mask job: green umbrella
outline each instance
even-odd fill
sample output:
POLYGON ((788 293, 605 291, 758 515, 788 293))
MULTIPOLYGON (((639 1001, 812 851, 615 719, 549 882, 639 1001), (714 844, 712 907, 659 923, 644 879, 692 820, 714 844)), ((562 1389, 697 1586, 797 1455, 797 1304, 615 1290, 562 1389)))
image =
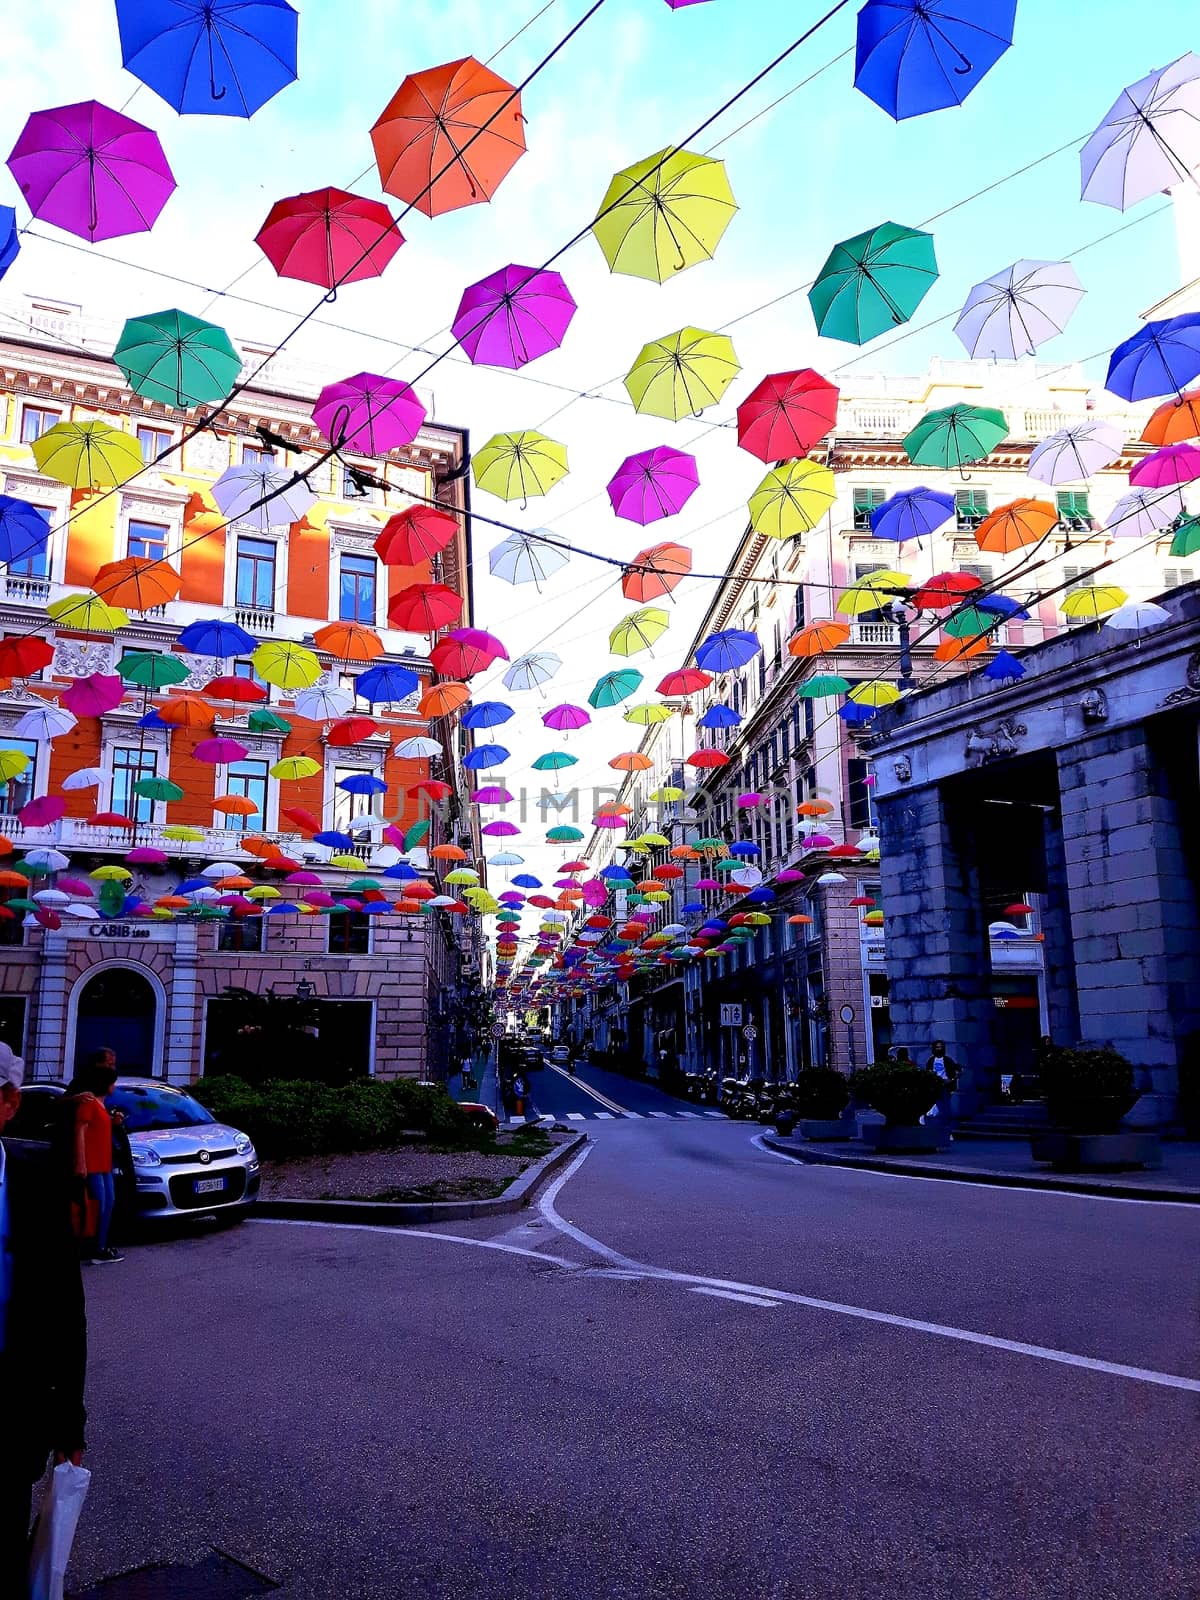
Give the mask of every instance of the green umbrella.
POLYGON ((292 732, 292 724, 273 711, 263 708, 257 708, 250 711, 248 717, 248 731, 258 733, 276 732, 285 734, 292 732))
POLYGON ((117 665, 116 671, 123 681, 155 691, 184 681, 190 676, 190 668, 177 656, 146 651, 127 653, 117 665))
POLYGON ((983 460, 1007 435, 1008 425, 1004 415, 996 409, 960 404, 927 413, 903 441, 903 449, 915 465, 961 469, 965 463, 983 460))
POLYGON ((888 222, 835 246, 808 295, 820 335, 860 345, 908 321, 939 276, 932 235, 888 222))
POLYGON ((643 674, 633 669, 609 672, 599 679, 588 697, 589 703, 596 709, 602 709, 614 706, 632 695, 640 686, 643 681, 643 674))
POLYGON ((1173 538, 1169 553, 1171 557, 1184 557, 1193 555, 1200 550, 1200 517, 1190 517, 1178 523, 1173 530, 1173 538))
POLYGON ((808 699, 829 698, 848 692, 851 687, 851 683, 842 676, 830 674, 818 674, 806 681, 798 690, 798 697, 808 699))
POLYGON ((944 630, 947 635, 960 639, 967 639, 986 634, 1004 621, 1003 617, 993 612, 988 612, 972 606, 967 606, 957 612, 944 623, 944 630))
POLYGON ((50 867, 40 862, 33 862, 26 860, 21 860, 13 864, 12 869, 28 879, 49 875, 51 871, 50 867))
POLYGON ((7 909, 16 911, 35 912, 40 909, 38 904, 30 899, 22 898, 13 898, 6 902, 7 909))
POLYGON ((181 800, 185 792, 180 786, 167 779, 159 777, 148 777, 135 780, 131 787, 134 794, 154 801, 169 802, 181 800))
POLYGON ((551 751, 540 756, 531 763, 532 770, 539 771, 557 771, 568 767, 577 764, 579 758, 566 752, 558 751, 551 751))
POLYGON ((404 850, 409 851, 422 842, 429 835, 431 823, 429 819, 424 819, 412 825, 404 835, 404 850))
POLYGON ((176 309, 128 319, 114 351, 114 358, 134 391, 143 397, 183 409, 224 398, 233 389, 243 364, 224 329, 176 309))
POLYGON ((547 843, 572 843, 580 841, 585 837, 583 831, 573 826, 564 825, 552 828, 546 834, 547 843))

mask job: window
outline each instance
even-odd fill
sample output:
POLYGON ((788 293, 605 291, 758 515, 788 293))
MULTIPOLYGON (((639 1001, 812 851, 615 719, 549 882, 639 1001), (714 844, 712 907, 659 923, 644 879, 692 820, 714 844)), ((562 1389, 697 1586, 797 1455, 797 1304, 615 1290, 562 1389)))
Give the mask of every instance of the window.
POLYGON ((259 674, 251 659, 240 659, 232 662, 232 676, 247 680, 266 690, 270 699, 270 686, 259 674))
POLYGON ((990 585, 994 579, 994 567, 987 564, 960 562, 957 571, 978 578, 984 586, 990 585))
POLYGON ((254 802, 256 809, 253 814, 244 816, 227 815, 224 826, 236 831, 258 831, 266 826, 268 764, 266 760, 248 759, 230 765, 227 774, 227 794, 242 796, 254 802))
POLYGON ((340 498, 344 500, 375 500, 376 490, 372 487, 356 481, 356 474, 374 476, 370 468, 353 466, 341 463, 340 498))
POLYGON ((276 584, 276 546, 271 541, 239 536, 236 549, 235 603, 240 606, 252 607, 263 610, 273 610, 276 584))
POLYGON ((1063 569, 1063 579, 1069 587, 1059 591, 1059 604, 1069 594, 1086 585, 1090 582, 1090 574, 1088 569, 1074 565, 1065 565, 1063 569))
POLYGON ((21 417, 20 439, 22 443, 31 444, 62 419, 62 414, 60 410, 32 405, 26 405, 23 409, 21 417))
POLYGON ((1089 532, 1093 526, 1089 503, 1089 495, 1087 491, 1059 491, 1056 496, 1056 501, 1060 523, 1071 532, 1089 532))
POLYGON ((959 531, 974 532, 987 517, 989 509, 987 492, 983 490, 958 490, 955 495, 956 513, 956 526, 959 531))
POLYGON ((334 768, 333 783, 333 827, 340 831, 347 831, 352 818, 367 814, 382 815, 382 795, 355 794, 337 786, 342 780, 351 776, 364 776, 364 768, 338 766, 334 768))
POLYGON ((870 771, 868 761, 852 757, 848 762, 848 783, 849 823, 851 828, 862 831, 874 827, 871 806, 872 787, 866 782, 870 771))
MULTIPOLYGON (((31 578, 48 578, 50 565, 49 548, 49 537, 45 545, 9 562, 8 571, 10 575, 31 578)), ((52 512, 51 508, 36 505, 32 507, 46 522, 48 532, 51 524, 52 512)))
POLYGON ((133 784, 138 780, 156 776, 157 762, 156 752, 127 747, 119 747, 113 751, 110 809, 139 823, 147 823, 153 820, 155 802, 134 793, 133 784))
POLYGON ((871 531, 871 513, 885 503, 886 493, 883 489, 855 487, 853 491, 853 527, 855 531, 862 532, 871 531))
POLYGON ((30 764, 22 773, 4 783, 0 783, 0 816, 10 816, 20 810, 36 793, 36 782, 39 747, 36 741, 0 735, 0 745, 6 751, 18 751, 30 757, 30 764))
POLYGON ((334 915, 327 918, 328 941, 327 948, 329 953, 347 955, 365 955, 371 952, 371 917, 363 912, 352 911, 347 913, 334 915))
POLYGON ((340 560, 339 585, 339 620, 365 623, 373 626, 376 620, 377 566, 374 557, 343 553, 340 560))
POLYGON ((218 928, 217 951, 241 953, 263 953, 266 947, 266 933, 267 919, 265 915, 231 917, 218 928))
POLYGON ((127 552, 128 556, 148 559, 158 561, 166 559, 168 531, 167 525, 147 522, 131 519, 128 526, 128 539, 127 552))
POLYGON ((274 466, 276 459, 274 450, 269 447, 247 444, 242 445, 242 464, 268 469, 274 466))
POLYGON ((1167 566, 1162 569, 1163 585, 1164 590, 1169 590, 1192 583, 1195 578, 1195 569, 1191 567, 1175 566, 1167 566))
POLYGON ((149 465, 166 456, 174 446, 174 435, 170 430, 141 424, 137 426, 136 435, 144 464, 149 465))

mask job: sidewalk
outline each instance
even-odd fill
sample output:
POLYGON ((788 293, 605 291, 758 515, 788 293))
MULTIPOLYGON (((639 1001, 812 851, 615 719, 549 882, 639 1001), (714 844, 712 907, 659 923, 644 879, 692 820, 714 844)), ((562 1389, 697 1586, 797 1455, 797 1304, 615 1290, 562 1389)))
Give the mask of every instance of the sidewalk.
POLYGON ((504 1118, 500 1104, 495 1055, 479 1054, 472 1060, 472 1067, 478 1086, 474 1089, 463 1089, 461 1075, 450 1078, 448 1087, 452 1097, 460 1102, 482 1103, 495 1111, 503 1124, 504 1118))
POLYGON ((943 1152, 892 1156, 875 1154, 858 1142, 820 1144, 764 1130, 763 1141, 768 1147, 799 1162, 897 1174, 912 1177, 950 1179, 991 1185, 1150 1200, 1162 1200, 1200 1204, 1200 1143, 1164 1140, 1162 1147, 1162 1168, 1152 1171, 1138 1170, 1113 1173, 1056 1173, 1033 1161, 1027 1140, 960 1140, 943 1152))

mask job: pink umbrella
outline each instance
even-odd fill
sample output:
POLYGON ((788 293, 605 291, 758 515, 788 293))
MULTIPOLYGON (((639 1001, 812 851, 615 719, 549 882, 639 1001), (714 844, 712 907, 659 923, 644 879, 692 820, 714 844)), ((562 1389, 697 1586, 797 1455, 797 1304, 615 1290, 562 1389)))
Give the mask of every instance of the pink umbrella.
POLYGON ((736 801, 738 807, 744 809, 751 809, 763 804, 764 796, 760 793, 751 791, 739 794, 736 801))
POLYGON ((502 805, 510 803, 513 799, 513 795, 502 785, 487 785, 475 790, 471 797, 474 803, 482 805, 502 805))
POLYGON ((71 877, 58 877, 55 885, 62 891, 75 897, 90 898, 94 896, 94 885, 85 880, 71 877))
POLYGON ((176 184, 156 134, 149 128, 92 100, 35 112, 28 119, 7 161, 33 215, 93 242, 151 229, 176 184))
POLYGON ((822 833, 813 833, 806 836, 802 841, 805 849, 822 849, 831 847, 835 842, 832 837, 822 833))
POLYGON ((389 825, 382 830, 382 841, 399 849, 404 850, 404 830, 400 829, 393 825, 389 825))
POLYGON ((546 727, 554 731, 575 731, 591 722, 590 714, 578 706, 570 704, 562 704, 552 708, 542 716, 542 721, 546 727))
POLYGON ((19 821, 26 827, 37 827, 49 825, 59 820, 65 815, 67 808, 66 800, 57 796, 39 796, 26 803, 17 813, 19 821))
POLYGON ((1200 478, 1200 447, 1185 443, 1161 448, 1139 462, 1130 473, 1130 484, 1146 488, 1166 488, 1185 484, 1200 478))
POLYGON ((248 753, 247 748, 234 739, 226 737, 214 737, 198 742, 193 752, 195 759, 208 764, 223 765, 244 760, 248 753))
POLYGON ((306 903, 316 906, 327 907, 332 906, 335 902, 334 897, 326 891, 313 891, 306 895, 306 903))
POLYGON ((519 835, 520 831, 519 826, 504 820, 497 820, 485 824, 481 830, 482 834, 493 837, 511 837, 519 835))
POLYGON ((348 448, 367 455, 380 456, 409 444, 417 435, 426 415, 425 407, 408 383, 369 373, 361 373, 323 388, 313 409, 313 419, 334 446, 348 448))
POLYGON ((128 865, 162 865, 168 860, 167 853, 155 848, 146 846, 140 846, 127 851, 125 858, 128 865))
POLYGON ((61 695, 61 703, 76 716, 100 716, 119 705, 125 693, 126 685, 118 675, 96 674, 78 679, 61 695))
POLYGON ((695 458, 685 452, 663 446, 632 455, 624 461, 608 485, 608 494, 616 516, 643 525, 678 514, 700 485, 695 458))
POLYGON ((783 885, 792 884, 802 881, 806 877, 804 873, 794 869, 784 869, 777 874, 775 880, 777 884, 783 885))
POLYGON ((577 306, 559 273, 511 264, 466 289, 451 330, 473 363, 516 369, 560 347, 577 306))
POLYGON ((593 827, 611 830, 617 830, 627 828, 629 822, 622 816, 606 815, 593 817, 593 827))
POLYGON ((705 891, 713 891, 720 890, 722 886, 717 880, 710 878, 701 878, 696 881, 693 887, 698 890, 705 891))
POLYGON ((322 880, 317 874, 305 871, 297 871, 289 874, 284 881, 289 884, 309 886, 319 886, 322 880))

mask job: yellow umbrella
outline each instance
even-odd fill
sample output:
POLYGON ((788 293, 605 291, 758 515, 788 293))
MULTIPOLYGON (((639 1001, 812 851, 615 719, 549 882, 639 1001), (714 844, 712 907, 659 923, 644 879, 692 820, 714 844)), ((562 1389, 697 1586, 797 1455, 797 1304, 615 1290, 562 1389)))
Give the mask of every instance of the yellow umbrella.
POLYGON ((662 151, 614 175, 592 230, 612 271, 659 282, 699 262, 709 260, 737 208, 722 161, 686 150, 662 151))
POLYGON ((637 705, 626 710, 623 714, 623 719, 631 723, 646 726, 656 725, 670 720, 674 714, 671 708, 660 703, 649 702, 637 705))
POLYGON ((665 848, 669 846, 670 840, 659 832, 650 832, 642 835, 639 842, 645 847, 652 848, 665 848))
POLYGON ((130 881, 133 877, 133 873, 126 868, 114 865, 106 865, 93 870, 89 875, 92 879, 102 881, 130 881))
POLYGON ((871 574, 850 587, 838 599, 837 610, 845 615, 856 616, 877 611, 895 594, 909 586, 909 577, 898 573, 885 571, 871 574))
POLYGON ((332 854, 327 864, 351 870, 361 870, 363 863, 359 858, 346 852, 332 854))
POLYGON ((568 473, 566 446, 535 431, 524 431, 496 434, 472 458, 472 470, 477 487, 507 501, 545 495, 568 473))
POLYGON ((669 617, 664 609, 656 607, 643 607, 627 615, 610 633, 610 652, 615 655, 630 656, 643 650, 649 650, 669 626, 669 617))
POLYGON ((863 705, 878 708, 893 704, 901 698, 899 690, 893 685, 883 682, 865 682, 853 687, 848 694, 849 699, 863 705))
POLYGON ((65 421, 51 427, 32 443, 32 450, 39 470, 71 488, 94 489, 112 488, 141 472, 144 466, 140 446, 135 438, 106 423, 97 421, 79 422, 65 421))
POLYGON ((316 683, 323 673, 317 654, 305 646, 285 641, 269 641, 258 646, 251 658, 255 670, 263 681, 285 689, 309 688, 316 683))
POLYGON ((687 414, 699 415, 705 408, 718 403, 741 369, 732 342, 727 336, 690 327, 645 345, 624 381, 636 410, 677 421, 687 414))
POLYGON ((755 531, 772 538, 784 540, 812 531, 836 500, 836 481, 829 468, 809 459, 787 461, 769 472, 752 495, 749 502, 750 521, 755 531))
POLYGON ((1073 620, 1094 620, 1120 607, 1128 598, 1127 592, 1116 586, 1084 586, 1076 589, 1065 596, 1062 605, 1063 614, 1073 620))
POLYGON ((12 749, 0 749, 0 782, 7 783, 26 770, 30 763, 31 757, 23 751, 12 749))
POLYGON ((664 785, 655 790, 647 797, 650 801, 659 804, 670 804, 685 798, 685 790, 673 785, 664 785))
POLYGON ((270 775, 281 780, 295 780, 314 776, 322 770, 320 764, 310 757, 295 756, 282 758, 270 768, 270 775))
POLYGON ((203 842, 205 835, 201 830, 181 824, 170 824, 161 829, 161 837, 178 842, 203 842))
POLYGON ((472 869, 464 868, 458 868, 446 875, 444 882, 454 885, 473 885, 478 886, 479 880, 479 874, 472 869))
POLYGON ((746 913, 743 919, 743 925, 759 927, 769 925, 772 919, 768 914, 760 912, 746 913))
POLYGON ((246 898, 258 901, 272 900, 281 898, 281 892, 272 885, 259 885, 246 892, 246 898))
POLYGON ((96 633, 110 633, 128 625, 129 619, 126 610, 108 604, 97 595, 90 593, 82 593, 63 597, 50 603, 47 607, 47 613, 55 621, 65 626, 96 633))

